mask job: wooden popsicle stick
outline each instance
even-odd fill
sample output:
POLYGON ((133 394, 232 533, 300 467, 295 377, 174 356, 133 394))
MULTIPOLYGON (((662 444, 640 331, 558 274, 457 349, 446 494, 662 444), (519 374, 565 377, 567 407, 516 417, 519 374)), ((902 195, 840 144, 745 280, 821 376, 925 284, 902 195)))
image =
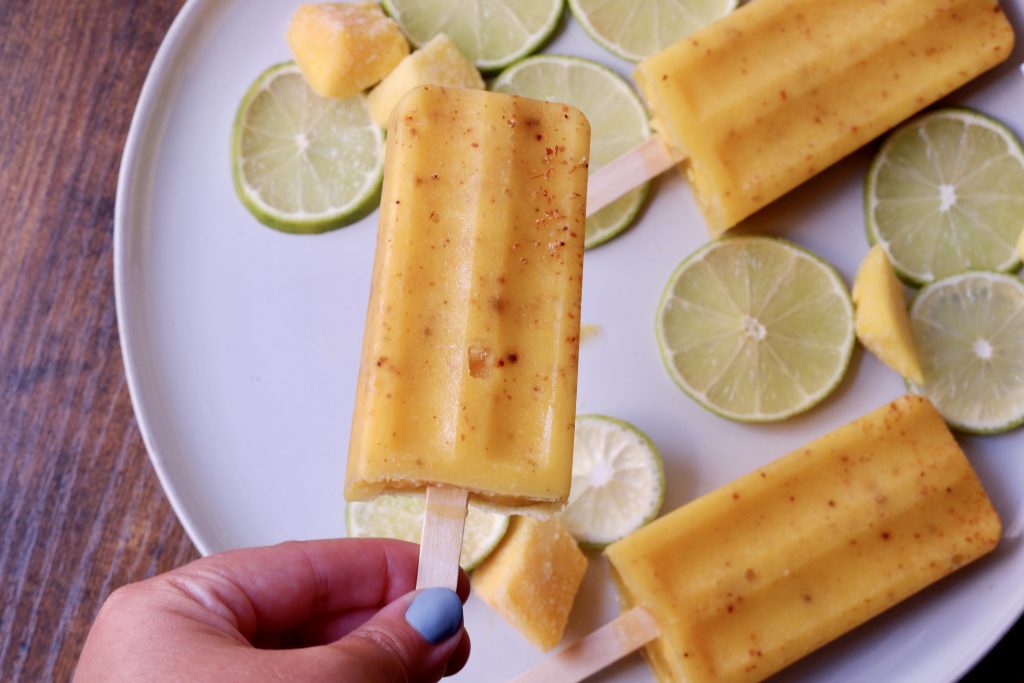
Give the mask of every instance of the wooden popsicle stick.
POLYGON ((652 616, 643 607, 633 607, 620 615, 615 619, 566 647, 555 655, 513 679, 511 683, 547 683, 553 681, 560 683, 576 683, 612 664, 619 659, 637 650, 660 635, 660 631, 652 616))
POLYGON ((459 572, 459 565, 468 499, 468 492, 463 489, 447 487, 432 486, 427 488, 424 520, 421 538, 416 588, 446 587, 456 591, 459 572))
POLYGON ((587 216, 591 216, 629 191, 659 175, 684 160, 685 156, 667 147, 658 135, 652 135, 644 143, 606 164, 588 175, 587 216))

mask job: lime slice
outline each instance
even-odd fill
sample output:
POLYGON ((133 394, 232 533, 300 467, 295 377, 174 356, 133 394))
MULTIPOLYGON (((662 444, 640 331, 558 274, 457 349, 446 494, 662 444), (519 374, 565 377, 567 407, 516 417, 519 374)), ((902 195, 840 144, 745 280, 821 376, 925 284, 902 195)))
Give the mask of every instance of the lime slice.
POLYGON ((997 273, 969 272, 940 280, 923 288, 914 299, 910 311, 911 325, 924 376, 923 387, 910 387, 928 397, 951 426, 963 431, 977 433, 995 433, 1005 431, 1024 423, 1024 284, 1016 277, 997 273))
POLYGON ((904 124, 889 136, 874 159, 865 183, 866 222, 869 240, 883 246, 899 275, 917 285, 968 270, 1012 271, 1021 264, 1014 244, 1024 227, 1024 152, 1018 139, 1005 126, 990 118, 966 109, 946 109, 934 111, 904 124))
MULTIPOLYGON (((346 508, 346 527, 349 537, 370 537, 389 538, 419 543, 421 535, 424 513, 424 495, 385 495, 368 502, 348 502, 346 508)), ((489 511, 470 502, 466 519, 460 563, 465 570, 470 571, 480 564, 494 549, 505 535, 509 522, 509 516, 489 511)))
MULTIPOLYGON (((651 135, 645 107, 626 81, 608 68, 588 60, 574 57, 541 55, 523 60, 501 73, 491 85, 491 90, 569 104, 580 109, 591 123, 591 170, 595 170, 640 144, 651 135)), ((586 224, 585 248, 591 248, 608 241, 628 228, 637 216, 645 200, 649 187, 647 183, 628 193, 589 218, 586 224)))
POLYGON ((561 519, 581 545, 592 548, 601 548, 631 533, 656 517, 664 500, 664 474, 662 458, 658 450, 646 435, 629 423, 603 415, 580 415, 576 420, 571 489, 567 506, 561 514, 561 519))
POLYGON ((271 227, 290 233, 318 233, 350 224, 372 211, 378 204, 383 171, 384 144, 383 131, 373 122, 363 94, 344 99, 322 99, 309 88, 294 61, 274 66, 264 71, 248 89, 238 109, 232 131, 231 160, 235 189, 242 202, 259 221, 271 227))
POLYGON ((400 26, 408 39, 419 48, 439 33, 445 33, 457 46, 463 55, 483 71, 496 71, 536 51, 555 31, 563 10, 563 0, 382 0, 383 8, 400 26))
POLYGON ((684 37, 724 16, 736 8, 739 0, 636 0, 632 2, 611 2, 607 0, 568 0, 571 11, 588 34, 601 46, 617 56, 630 61, 637 62, 668 47, 684 37))
POLYGON ((785 240, 763 237, 733 237, 711 242, 686 259, 670 277, 657 311, 656 332, 662 358, 671 376, 687 394, 707 409, 729 419, 747 422, 777 421, 806 410, 824 399, 838 384, 846 371, 854 344, 854 319, 849 293, 837 272, 822 259, 785 240))

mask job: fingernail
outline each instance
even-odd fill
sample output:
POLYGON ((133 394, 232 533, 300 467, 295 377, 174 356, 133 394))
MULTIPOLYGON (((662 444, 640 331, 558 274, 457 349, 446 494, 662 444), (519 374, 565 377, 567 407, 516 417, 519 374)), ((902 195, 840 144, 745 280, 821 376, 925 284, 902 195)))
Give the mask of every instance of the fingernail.
POLYGON ((455 592, 447 588, 438 587, 424 590, 417 595, 405 613, 406 621, 426 640, 432 644, 437 644, 453 636, 461 627, 463 619, 463 610, 461 601, 455 592))

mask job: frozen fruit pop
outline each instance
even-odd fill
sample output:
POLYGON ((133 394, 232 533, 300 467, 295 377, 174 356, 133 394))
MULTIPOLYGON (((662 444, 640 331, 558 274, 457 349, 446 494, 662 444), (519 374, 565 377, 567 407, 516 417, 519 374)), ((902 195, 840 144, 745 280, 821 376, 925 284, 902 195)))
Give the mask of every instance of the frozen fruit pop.
POLYGON ((683 168, 712 234, 719 234, 910 116, 1008 58, 1014 42, 1013 30, 996 0, 756 0, 640 63, 634 76, 651 109, 656 135, 637 152, 603 167, 592 179, 588 208, 592 212, 685 157, 683 168))
POLYGON ((348 500, 367 500, 381 493, 447 489, 467 491, 478 501, 503 507, 562 506, 569 493, 574 427, 589 131, 587 119, 573 107, 483 91, 423 85, 407 93, 393 109, 389 126, 377 245, 352 428, 345 489, 348 500))
MULTIPOLYGON (((905 396, 649 524, 606 549, 628 619, 647 619, 633 649, 646 637, 645 656, 660 681, 743 683, 758 682, 994 548, 1001 535, 1001 523, 971 466, 936 410, 921 396, 905 396)), ((579 680, 561 675, 557 680, 579 680)))

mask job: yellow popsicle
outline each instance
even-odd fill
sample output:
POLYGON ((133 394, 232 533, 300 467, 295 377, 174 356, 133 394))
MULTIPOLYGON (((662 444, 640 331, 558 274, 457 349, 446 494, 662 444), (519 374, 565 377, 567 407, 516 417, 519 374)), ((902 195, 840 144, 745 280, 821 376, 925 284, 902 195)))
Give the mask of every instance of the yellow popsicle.
POLYGON ((424 86, 412 90, 396 105, 390 120, 378 239, 350 443, 345 492, 348 500, 365 500, 383 492, 402 492, 442 485, 467 490, 478 501, 504 507, 563 505, 569 493, 574 427, 589 130, 585 117, 573 107, 483 91, 424 86))
POLYGON ((625 607, 640 606, 656 620, 660 635, 643 650, 659 681, 738 683, 758 682, 928 585, 992 550, 1000 540, 1001 523, 964 454, 932 405, 924 397, 905 396, 752 473, 681 508, 607 548, 625 607))
MULTIPOLYGON (((1012 29, 996 0, 756 0, 640 63, 634 75, 651 108, 660 139, 688 160, 682 165, 712 234, 719 234, 905 119, 1004 60, 1010 54, 1014 40, 1012 29)), ((610 182, 621 193, 648 178, 610 182)), ((599 208, 607 198, 592 197, 591 210, 599 208)), ((650 163, 651 174, 665 167, 650 163)))

